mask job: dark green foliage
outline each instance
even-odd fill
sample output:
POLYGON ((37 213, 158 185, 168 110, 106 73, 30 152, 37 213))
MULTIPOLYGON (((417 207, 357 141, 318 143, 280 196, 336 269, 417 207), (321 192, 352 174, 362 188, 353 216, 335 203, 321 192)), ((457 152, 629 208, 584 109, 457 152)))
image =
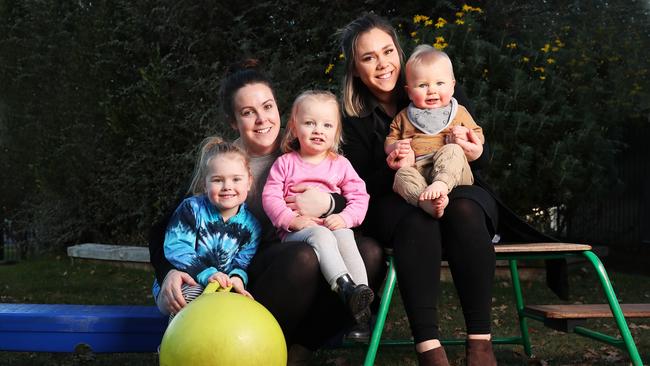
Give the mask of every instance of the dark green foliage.
POLYGON ((458 78, 475 104, 477 121, 483 125, 492 148, 489 176, 494 187, 521 213, 542 212, 557 205, 569 213, 579 202, 612 189, 611 172, 614 154, 624 147, 620 142, 621 129, 648 122, 648 14, 642 2, 548 2, 520 5, 502 1, 490 2, 481 12, 465 10, 464 24, 453 24, 464 3, 456 1, 412 2, 366 1, 362 3, 338 0, 305 2, 296 0, 255 2, 203 1, 79 1, 75 2, 0 0, 0 207, 0 220, 10 219, 21 240, 43 243, 46 247, 84 241, 123 243, 143 243, 150 225, 162 215, 189 184, 196 146, 204 136, 217 133, 231 139, 235 132, 222 122, 217 97, 219 81, 229 64, 246 56, 261 59, 274 80, 280 107, 286 112, 294 96, 302 89, 316 87, 337 90, 342 70, 334 32, 366 9, 389 17, 399 30, 407 56, 417 42, 436 43, 436 36, 444 36, 458 78), (413 23, 415 14, 430 15, 433 24, 413 23), (555 39, 565 44, 556 51, 540 52, 546 43, 556 47, 555 39), (439 29, 434 26, 440 16, 449 22, 439 29), (544 64, 551 53, 556 63, 544 64), (543 74, 532 67, 545 66, 543 74))

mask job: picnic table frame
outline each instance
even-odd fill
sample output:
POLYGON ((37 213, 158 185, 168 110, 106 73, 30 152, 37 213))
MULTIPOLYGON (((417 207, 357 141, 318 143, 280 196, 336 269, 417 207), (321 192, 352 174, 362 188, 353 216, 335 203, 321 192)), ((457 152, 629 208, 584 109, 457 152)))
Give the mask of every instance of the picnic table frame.
MULTIPOLYGON (((579 257, 584 257, 595 269, 605 295, 610 312, 605 316, 613 316, 620 333, 621 338, 613 337, 585 327, 571 323, 564 331, 570 331, 622 349, 627 351, 634 366, 643 365, 635 343, 632 337, 621 306, 619 303, 608 275, 602 263, 589 245, 568 243, 527 243, 523 244, 507 244, 495 245, 496 259, 508 261, 518 317, 520 330, 520 335, 507 337, 492 337, 493 344, 517 344, 522 345, 526 354, 532 357, 532 351, 528 326, 528 318, 543 322, 548 326, 558 325, 558 317, 533 306, 526 306, 522 290, 518 268, 518 260, 526 260, 564 259, 579 257)), ((413 344, 412 340, 382 340, 381 337, 396 283, 396 271, 392 253, 388 251, 387 256, 388 269, 377 318, 369 343, 364 365, 368 366, 373 365, 380 345, 404 345, 413 344)), ((599 312, 594 311, 574 310, 570 316, 562 318, 559 323, 566 325, 572 320, 600 317, 604 314, 600 305, 599 312)), ((630 312, 632 316, 650 317, 650 304, 635 304, 640 310, 636 312, 630 312)), ((460 345, 465 344, 465 339, 444 339, 440 341, 444 345, 460 345)))

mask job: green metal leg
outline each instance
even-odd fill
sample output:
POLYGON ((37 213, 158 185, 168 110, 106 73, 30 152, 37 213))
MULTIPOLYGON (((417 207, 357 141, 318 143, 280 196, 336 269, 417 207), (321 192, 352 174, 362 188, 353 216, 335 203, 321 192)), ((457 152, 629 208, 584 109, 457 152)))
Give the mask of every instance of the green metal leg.
POLYGON ((516 306, 520 327, 522 344, 525 352, 529 357, 532 357, 532 352, 528 328, 527 319, 524 313, 524 303, 518 271, 517 264, 517 260, 510 258, 509 262, 514 294, 515 296, 516 306))
POLYGON ((609 304, 611 310, 617 324, 626 347, 634 366, 641 366, 643 364, 634 341, 632 337, 622 311, 619 303, 605 269, 602 263, 594 253, 590 251, 586 251, 582 253, 593 265, 598 275, 609 304))
POLYGON ((370 342, 364 363, 364 366, 373 366, 375 360, 387 316, 396 282, 396 274, 394 266, 393 257, 388 255, 388 271, 386 279, 375 326, 371 337, 370 342))

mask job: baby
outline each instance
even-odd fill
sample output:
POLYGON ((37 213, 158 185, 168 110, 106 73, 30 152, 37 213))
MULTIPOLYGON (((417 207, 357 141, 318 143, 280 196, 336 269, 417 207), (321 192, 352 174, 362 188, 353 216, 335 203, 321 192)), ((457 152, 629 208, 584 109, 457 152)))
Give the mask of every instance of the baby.
MULTIPOLYGON (((455 82, 452 63, 447 54, 428 45, 421 45, 416 48, 406 64, 406 88, 411 104, 397 115, 391 123, 390 131, 385 141, 385 152, 389 154, 398 148, 401 158, 414 151, 416 161, 415 166, 401 168, 396 172, 393 189, 409 203, 420 207, 435 218, 441 218, 449 201, 447 195, 455 186, 473 184, 473 176, 463 149, 453 142, 452 131, 460 126, 473 131, 480 141, 484 143, 483 131, 474 121, 468 111, 453 98, 455 82)), ((466 136, 472 132, 467 130, 466 136)))

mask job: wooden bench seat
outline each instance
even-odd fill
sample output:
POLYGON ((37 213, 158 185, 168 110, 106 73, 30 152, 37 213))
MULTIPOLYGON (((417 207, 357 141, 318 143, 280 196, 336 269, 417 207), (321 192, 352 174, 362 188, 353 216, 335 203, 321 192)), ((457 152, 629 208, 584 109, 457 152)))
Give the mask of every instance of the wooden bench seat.
MULTIPOLYGON (((602 318, 612 318, 613 315, 608 304, 571 304, 567 305, 529 305, 525 307, 526 311, 535 314, 548 318, 555 319, 579 319, 602 318)), ((623 313, 626 318, 645 318, 650 317, 650 304, 641 303, 639 304, 620 304, 623 313)))
POLYGON ((570 243, 551 242, 547 243, 537 243, 497 244, 494 246, 496 254, 517 253, 515 254, 538 253, 561 252, 580 252, 590 250, 592 249, 591 245, 570 243))
POLYGON ((10 304, 0 303, 0 351, 59 352, 74 352, 79 345, 87 345, 95 352, 155 352, 161 340, 167 325, 168 318, 162 315, 155 306, 88 305, 32 304, 10 304))

